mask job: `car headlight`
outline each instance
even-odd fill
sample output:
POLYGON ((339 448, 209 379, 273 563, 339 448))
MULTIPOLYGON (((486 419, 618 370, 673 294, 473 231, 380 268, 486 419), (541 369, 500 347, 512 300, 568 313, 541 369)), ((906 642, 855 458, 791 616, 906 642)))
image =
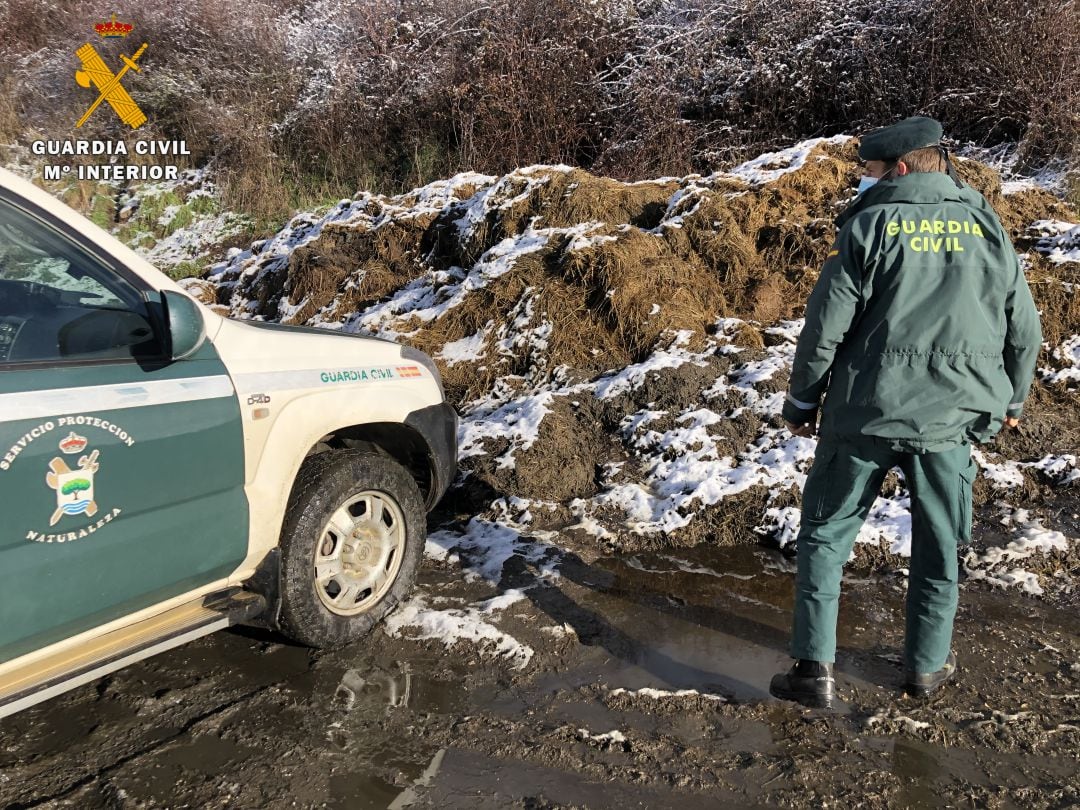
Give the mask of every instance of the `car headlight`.
POLYGON ((436 382, 439 388, 441 396, 445 399, 445 393, 440 373, 436 364, 432 358, 422 351, 410 346, 401 346, 400 349, 402 359, 408 360, 419 363, 429 370, 436 382))

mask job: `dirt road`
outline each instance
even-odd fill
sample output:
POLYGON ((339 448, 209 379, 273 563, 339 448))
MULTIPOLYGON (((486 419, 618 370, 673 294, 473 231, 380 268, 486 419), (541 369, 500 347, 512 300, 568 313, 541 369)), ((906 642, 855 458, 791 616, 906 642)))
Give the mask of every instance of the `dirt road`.
MULTIPOLYGON (((541 558, 511 557, 504 565, 501 591, 522 597, 501 612, 497 626, 531 652, 526 659, 485 642, 416 641, 379 632, 365 644, 332 653, 314 653, 258 631, 220 633, 163 655, 5 721, 0 728, 0 803, 12 807, 235 807, 462 808, 827 806, 912 807, 1068 807, 1080 801, 1080 629, 1068 593, 1051 601, 966 582, 956 627, 961 680, 936 699, 920 703, 898 693, 904 575, 860 570, 849 572, 841 614, 839 674, 843 704, 834 712, 814 712, 767 697, 768 676, 785 666, 793 565, 779 552, 755 546, 703 547, 590 559, 554 546, 541 558)), ((429 602, 484 599, 492 586, 462 578, 454 560, 426 560, 419 588, 429 602)))

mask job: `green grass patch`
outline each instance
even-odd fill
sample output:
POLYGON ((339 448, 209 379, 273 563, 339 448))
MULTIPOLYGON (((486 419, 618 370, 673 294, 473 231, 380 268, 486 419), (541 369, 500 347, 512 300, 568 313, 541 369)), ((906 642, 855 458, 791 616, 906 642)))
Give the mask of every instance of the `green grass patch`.
POLYGON ((163 226, 164 236, 170 235, 176 231, 191 225, 195 218, 195 215, 190 205, 184 204, 176 212, 168 223, 163 226))
POLYGON ((183 201, 176 193, 169 191, 157 195, 141 197, 139 206, 132 218, 132 222, 140 224, 143 228, 158 233, 163 230, 159 220, 169 206, 183 206, 183 201))
POLYGON ((88 217, 95 224, 107 231, 114 223, 116 211, 113 197, 102 194, 96 194, 91 201, 88 217))
POLYGON ((186 278, 200 276, 211 262, 200 260, 196 261, 185 261, 168 268, 161 268, 172 280, 180 280, 186 278))
POLYGON ((199 195, 185 203, 195 215, 202 216, 206 216, 214 214, 220 209, 216 199, 208 195, 199 195))

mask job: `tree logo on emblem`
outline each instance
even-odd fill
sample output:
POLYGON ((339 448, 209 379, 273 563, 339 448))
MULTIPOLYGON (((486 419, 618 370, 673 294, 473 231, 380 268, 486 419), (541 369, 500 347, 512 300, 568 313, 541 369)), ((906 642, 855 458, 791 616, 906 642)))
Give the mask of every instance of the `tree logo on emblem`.
MULTIPOLYGON (((76 469, 72 470, 61 456, 54 457, 49 463, 49 471, 46 475, 46 484, 56 491, 57 505, 48 525, 53 526, 65 515, 77 515, 84 514, 91 517, 97 513, 98 507, 94 499, 94 475, 99 469, 98 459, 99 451, 95 450, 89 454, 81 456, 78 461, 76 469)), ((59 447, 66 455, 78 452, 86 447, 87 440, 73 432, 59 443, 59 447)))

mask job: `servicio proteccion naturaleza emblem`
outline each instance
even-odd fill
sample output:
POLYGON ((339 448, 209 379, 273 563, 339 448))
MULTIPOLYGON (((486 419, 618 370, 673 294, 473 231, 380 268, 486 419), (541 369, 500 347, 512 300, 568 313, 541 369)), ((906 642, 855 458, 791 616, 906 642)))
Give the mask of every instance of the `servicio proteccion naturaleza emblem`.
MULTIPOLYGON (((77 469, 73 471, 62 457, 57 456, 50 461, 45 483, 56 491, 57 506, 48 524, 53 527, 64 515, 76 515, 83 514, 92 518, 99 510, 94 498, 94 475, 99 468, 99 451, 95 450, 91 453, 80 457, 77 463, 77 469)), ((80 453, 87 446, 87 439, 72 432, 67 437, 59 442, 59 449, 66 454, 80 453)))
MULTIPOLYGON (((48 515, 48 528, 26 530, 25 540, 38 543, 65 543, 89 537, 120 516, 123 509, 112 504, 100 505, 96 493, 98 483, 102 466, 102 452, 90 446, 95 443, 93 431, 101 431, 110 437, 106 453, 111 459, 114 449, 134 446, 136 440, 122 426, 97 416, 77 414, 48 420, 32 427, 14 442, 0 460, 0 476, 17 475, 20 458, 34 443, 41 441, 56 441, 59 452, 35 473, 28 470, 35 480, 42 481, 52 491, 55 499, 47 511, 41 510, 41 519, 48 515)), ((114 462, 109 462, 109 469, 115 469, 114 462)), ((111 501, 109 495, 103 491, 107 501, 111 501)), ((115 488, 106 488, 115 494, 115 488)))

